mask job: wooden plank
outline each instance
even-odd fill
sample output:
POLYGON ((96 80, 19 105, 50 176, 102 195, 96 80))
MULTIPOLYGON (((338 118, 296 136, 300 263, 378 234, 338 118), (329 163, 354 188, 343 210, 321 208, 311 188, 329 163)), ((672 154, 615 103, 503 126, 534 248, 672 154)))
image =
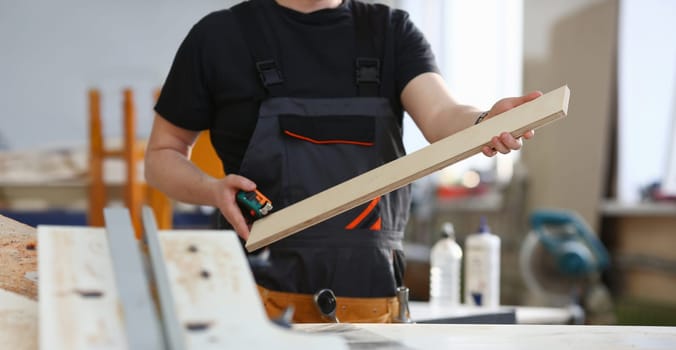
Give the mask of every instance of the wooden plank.
POLYGON ((563 86, 536 99, 434 143, 418 151, 388 163, 301 201, 261 219, 254 223, 246 246, 247 251, 253 251, 364 203, 374 198, 404 186, 420 178, 480 152, 482 147, 488 143, 492 137, 506 131, 517 137, 521 136, 525 131, 542 126, 566 115, 570 92, 567 86, 563 86))
POLYGON ((155 349, 160 350, 164 348, 164 342, 162 330, 151 294, 148 280, 145 274, 143 260, 128 210, 124 208, 105 208, 104 213, 109 248, 116 284, 121 288, 117 290, 120 302, 120 307, 124 320, 124 325, 130 349, 155 349))
POLYGON ((0 289, 0 343, 3 349, 22 350, 38 350, 38 303, 21 295, 6 291, 0 289))
POLYGON ((268 320, 247 261, 237 237, 233 231, 183 230, 160 231, 158 235, 178 322, 187 349, 223 349, 227 348, 242 349, 317 349, 330 350, 347 348, 344 342, 336 336, 303 334, 277 326, 268 320))
POLYGON ((104 229, 100 228, 58 226, 42 226, 38 227, 39 290, 40 338, 40 349, 128 349, 124 331, 122 316, 118 307, 119 303, 104 229))

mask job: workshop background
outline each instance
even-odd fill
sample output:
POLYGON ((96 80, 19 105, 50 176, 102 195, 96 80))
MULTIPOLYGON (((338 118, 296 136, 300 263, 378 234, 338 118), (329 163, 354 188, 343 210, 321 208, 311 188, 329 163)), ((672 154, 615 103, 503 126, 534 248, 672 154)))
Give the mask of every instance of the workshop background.
MULTIPOLYGON (((452 222, 460 245, 467 235, 476 231, 481 216, 502 239, 501 302, 506 305, 579 306, 586 311, 586 324, 676 325, 676 40, 676 2, 663 0, 481 0, 380 1, 407 10, 433 46, 443 75, 459 100, 486 108, 499 98, 534 90, 549 91, 567 83, 572 92, 568 117, 542 130, 519 152, 490 159, 478 155, 416 182, 412 218, 406 234, 408 265, 406 280, 414 300, 427 300, 429 284, 429 248, 440 238, 441 223, 452 222), (572 213, 610 252, 609 268, 572 278, 555 270, 553 253, 544 246, 526 249, 525 241, 535 234, 529 218, 544 209, 572 213), (524 282, 525 275, 534 276, 537 286, 524 282)), ((174 53, 192 25, 209 12, 230 6, 237 1, 122 0, 113 2, 74 0, 28 2, 0 0, 0 214, 29 225, 50 224, 86 225, 91 222, 91 193, 102 189, 93 187, 92 144, 102 139, 107 150, 125 146, 125 120, 133 122, 135 143, 130 147, 141 149, 152 123, 154 98, 170 67, 174 53), (95 137, 96 101, 100 102, 101 137, 95 137)), ((108 157, 104 150, 102 183, 108 196, 105 205, 127 205, 125 191, 132 185, 142 189, 142 164, 137 157, 108 157), (128 175, 130 158, 136 171, 128 175)), ((171 202, 169 225, 176 227, 210 227, 211 210, 171 202)), ((413 124, 407 119, 405 141, 409 153, 426 145, 413 124)), ((571 240, 586 247, 591 244, 588 236, 574 234, 571 240)), ((16 246, 0 244, 0 256, 16 246)))

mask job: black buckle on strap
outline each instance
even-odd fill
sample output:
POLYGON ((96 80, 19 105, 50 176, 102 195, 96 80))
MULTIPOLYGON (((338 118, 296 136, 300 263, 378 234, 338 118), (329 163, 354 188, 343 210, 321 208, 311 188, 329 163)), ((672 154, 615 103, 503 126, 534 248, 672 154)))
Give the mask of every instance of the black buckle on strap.
POLYGON ((363 57, 357 57, 356 60, 356 83, 358 84, 369 83, 380 84, 380 61, 379 59, 363 57))
POLYGON ((256 65, 262 84, 266 87, 273 85, 280 84, 284 82, 281 72, 278 67, 274 60, 267 60, 265 61, 256 62, 256 65))

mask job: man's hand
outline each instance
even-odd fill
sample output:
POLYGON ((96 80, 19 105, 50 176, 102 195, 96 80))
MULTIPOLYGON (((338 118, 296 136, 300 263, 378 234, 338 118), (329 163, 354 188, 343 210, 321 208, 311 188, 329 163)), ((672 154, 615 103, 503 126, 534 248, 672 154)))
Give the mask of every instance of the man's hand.
MULTIPOLYGON (((520 138, 514 138, 509 132, 504 132, 499 135, 492 138, 490 145, 484 146, 482 149, 482 153, 490 158, 498 153, 506 154, 513 150, 517 150, 521 149, 522 145, 520 138)), ((519 97, 506 98, 502 99, 495 103, 485 118, 486 119, 493 117, 513 108, 542 96, 542 92, 538 91, 535 91, 519 97)), ((534 135, 534 130, 528 130, 523 135, 523 139, 531 139, 534 135)))
POLYGON ((246 221, 236 201, 236 195, 239 190, 252 191, 256 189, 255 183, 244 177, 237 175, 227 175, 227 176, 214 182, 213 190, 215 200, 220 211, 236 232, 242 239, 247 240, 250 232, 250 226, 246 221))

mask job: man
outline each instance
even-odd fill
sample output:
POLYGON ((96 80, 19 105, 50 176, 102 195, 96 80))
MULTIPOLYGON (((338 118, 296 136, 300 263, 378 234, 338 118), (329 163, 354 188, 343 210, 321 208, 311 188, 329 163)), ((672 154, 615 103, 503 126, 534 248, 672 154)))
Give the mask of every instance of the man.
MULTIPOLYGON (((146 154, 146 178, 150 184, 180 201, 216 207, 241 238, 246 240, 250 230, 235 200, 236 192, 258 189, 272 200, 275 211, 405 154, 401 140, 403 110, 407 111, 430 143, 540 96, 539 92, 499 101, 487 112, 454 101, 438 72, 429 45, 404 12, 379 5, 368 5, 352 0, 254 0, 206 16, 193 27, 178 51, 156 108, 159 115, 155 119, 146 154), (187 160, 192 146, 200 131, 210 129, 212 142, 228 176, 218 179, 207 176, 187 160)), ((267 250, 269 263, 252 268, 269 316, 274 317, 291 304, 295 307, 295 322, 319 322, 329 320, 315 306, 315 296, 325 296, 328 289, 337 296, 337 319, 352 322, 389 322, 397 312, 395 293, 403 278, 403 255, 401 247, 410 201, 409 187, 404 187, 271 245, 267 250)), ((522 143, 506 132, 495 136, 483 152, 487 156, 518 150, 522 143)))

